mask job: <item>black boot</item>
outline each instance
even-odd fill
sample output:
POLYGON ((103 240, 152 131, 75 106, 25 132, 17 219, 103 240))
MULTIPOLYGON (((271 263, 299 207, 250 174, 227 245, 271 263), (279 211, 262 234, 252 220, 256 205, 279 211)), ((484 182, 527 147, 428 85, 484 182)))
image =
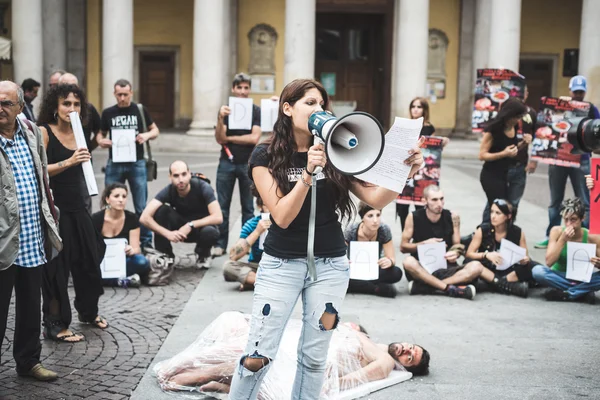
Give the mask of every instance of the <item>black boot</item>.
POLYGON ((528 284, 525 282, 508 282, 505 277, 499 278, 495 278, 490 284, 494 289, 500 293, 519 296, 519 297, 526 298, 528 297, 528 284))

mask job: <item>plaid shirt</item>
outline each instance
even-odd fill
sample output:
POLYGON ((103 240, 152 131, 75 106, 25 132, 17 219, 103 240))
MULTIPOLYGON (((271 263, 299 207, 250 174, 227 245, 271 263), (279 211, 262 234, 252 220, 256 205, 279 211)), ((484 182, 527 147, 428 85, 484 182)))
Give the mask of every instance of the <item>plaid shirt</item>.
POLYGON ((44 237, 41 224, 40 207, 40 201, 38 189, 38 184, 33 161, 28 144, 19 126, 12 141, 0 135, 0 145, 8 156, 14 176, 19 212, 20 225, 19 240, 19 252, 14 264, 23 267, 36 267, 46 263, 44 247, 44 237))

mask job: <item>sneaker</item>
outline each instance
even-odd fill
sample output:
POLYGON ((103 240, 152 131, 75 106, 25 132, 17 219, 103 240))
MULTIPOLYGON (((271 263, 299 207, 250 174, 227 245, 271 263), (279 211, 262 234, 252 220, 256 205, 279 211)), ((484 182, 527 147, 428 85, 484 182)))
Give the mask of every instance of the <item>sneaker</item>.
POLYGON ((528 297, 528 293, 529 287, 528 283, 524 282, 508 282, 504 277, 499 279, 496 278, 492 283, 492 285, 498 292, 509 295, 515 295, 519 297, 526 298, 528 297))
POLYGON ((135 288, 139 288, 141 285, 141 279, 139 275, 138 274, 134 274, 129 277, 128 278, 130 282, 129 283, 129 287, 135 288))
POLYGON ((211 250, 211 257, 213 257, 213 258, 222 256, 224 253, 225 252, 223 248, 219 247, 213 247, 211 250))
POLYGON ((415 280, 411 281, 410 281, 408 285, 408 289, 409 295, 426 295, 435 294, 436 290, 432 287, 426 284, 421 281, 415 280))
POLYGON ((462 298, 473 300, 476 294, 476 290, 473 285, 459 286, 452 285, 448 285, 446 291, 447 295, 451 297, 462 298))
POLYGON ((381 283, 376 285, 375 291, 375 295, 377 296, 391 298, 395 298, 397 294, 397 290, 395 288, 393 284, 387 284, 381 283))
POLYGON ((596 299, 595 292, 591 291, 592 292, 588 292, 584 295, 576 298, 574 301, 579 302, 586 303, 592 305, 596 304, 596 299))
POLYGON ((51 381, 57 379, 58 375, 54 372, 47 369, 43 367, 41 363, 38 363, 30 370, 24 373, 18 373, 18 375, 27 377, 31 377, 37 380, 42 381, 51 381))
POLYGON ((547 301, 564 301, 568 300, 568 296, 566 292, 563 291, 558 289, 553 288, 548 290, 544 293, 544 297, 545 297, 547 301))
POLYGON ((548 239, 545 239, 545 240, 538 242, 534 244, 534 248, 539 249, 546 249, 548 246, 548 239))
POLYGON ((195 263, 196 268, 201 269, 206 269, 210 268, 211 262, 211 258, 209 257, 204 258, 202 257, 198 257, 196 264, 195 263))

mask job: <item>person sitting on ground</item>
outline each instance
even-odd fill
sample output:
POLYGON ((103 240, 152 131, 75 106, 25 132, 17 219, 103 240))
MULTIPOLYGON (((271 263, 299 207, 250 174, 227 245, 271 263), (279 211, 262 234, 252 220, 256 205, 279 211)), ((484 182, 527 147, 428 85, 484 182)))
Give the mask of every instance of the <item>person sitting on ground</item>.
POLYGON ((491 224, 483 223, 477 229, 467 250, 465 264, 468 265, 473 263, 484 268, 480 278, 490 283, 491 288, 498 289, 501 293, 512 294, 525 298, 528 294, 529 282, 534 282, 531 271, 536 263, 532 262, 528 255, 517 263, 504 270, 498 270, 497 266, 502 264, 502 258, 499 252, 501 240, 505 239, 527 250, 525 234, 517 225, 513 224, 513 206, 504 199, 495 199, 492 203, 490 213, 491 224))
POLYGON ((208 267, 211 247, 215 244, 219 236, 218 226, 223 219, 220 207, 215 197, 214 191, 210 185, 202 179, 192 176, 187 164, 183 161, 177 160, 172 163, 169 168, 169 175, 171 183, 161 190, 148 204, 141 215, 140 222, 151 230, 156 233, 154 241, 155 249, 174 258, 172 243, 196 243, 195 251, 198 256, 197 267, 208 267))
POLYGON ((260 197, 256 197, 256 205, 260 210, 261 214, 247 221, 242 228, 239 240, 230 251, 228 261, 224 263, 223 268, 224 279, 229 282, 240 282, 240 291, 253 289, 256 278, 256 274, 263 251, 259 246, 260 236, 269 229, 271 223, 270 219, 266 220, 262 218, 262 214, 270 212, 260 197), (248 262, 238 261, 248 253, 248 262))
POLYGON ((350 279, 348 290, 349 293, 358 293, 373 294, 384 297, 395 297, 397 293, 396 289, 393 284, 400 281, 403 274, 401 269, 395 265, 395 253, 392 240, 392 235, 389 226, 381 222, 381 210, 374 209, 365 203, 360 202, 358 213, 362 220, 348 226, 344 234, 346 243, 349 244, 353 241, 375 241, 379 242, 379 253, 380 257, 377 262, 379 266, 379 279, 370 281, 350 279))
POLYGON ((443 192, 438 185, 430 185, 423 190, 423 197, 425 208, 417 210, 408 215, 402 235, 402 239, 400 247, 401 252, 411 254, 402 262, 409 282, 409 294, 443 294, 453 297, 472 299, 476 296, 476 289, 471 283, 481 275, 483 269, 482 265, 472 264, 460 267, 457 262, 464 251, 464 246, 460 244, 460 220, 459 216, 444 208, 445 201, 443 192), (445 269, 439 269, 431 273, 420 264, 417 251, 418 245, 444 242, 448 251, 445 255, 449 267, 445 269))
POLYGON ((141 254, 140 239, 140 227, 137 215, 129 211, 125 210, 128 194, 127 186, 121 183, 117 182, 109 185, 105 188, 100 200, 100 205, 101 211, 97 212, 92 215, 92 219, 94 226, 104 239, 126 239, 128 243, 125 248, 126 258, 126 278, 122 279, 103 279, 103 284, 109 286, 136 287, 140 287, 140 281, 146 281, 150 268, 149 261, 141 254))
POLYGON ((551 288, 543 294, 548 301, 583 301, 593 305, 596 301, 595 292, 600 290, 600 272, 593 272, 589 283, 574 281, 566 278, 567 258, 567 242, 591 243, 596 245, 596 256, 590 259, 595 268, 600 268, 600 235, 589 233, 588 229, 582 227, 585 216, 585 206, 582 200, 578 198, 564 200, 561 206, 561 214, 565 227, 556 226, 551 229, 546 256, 546 264, 552 266, 539 265, 535 266, 532 271, 533 278, 542 285, 551 288))
MULTIPOLYGON (((160 362, 153 368, 161 387, 165 390, 176 390, 229 393, 231 380, 247 341, 251 316, 237 312, 225 312, 216 318, 187 349, 170 359, 160 362)), ((372 381, 387 378, 394 369, 408 371, 415 375, 423 375, 429 373, 430 353, 420 345, 395 342, 388 345, 374 342, 360 325, 349 323, 341 323, 334 332, 327 358, 326 377, 321 394, 322 398, 336 398, 338 393, 372 381)), ((259 397, 264 400, 290 398, 297 361, 295 351, 301 331, 301 320, 291 319, 286 327, 277 356, 273 361, 277 367, 271 368, 260 388, 259 397)))

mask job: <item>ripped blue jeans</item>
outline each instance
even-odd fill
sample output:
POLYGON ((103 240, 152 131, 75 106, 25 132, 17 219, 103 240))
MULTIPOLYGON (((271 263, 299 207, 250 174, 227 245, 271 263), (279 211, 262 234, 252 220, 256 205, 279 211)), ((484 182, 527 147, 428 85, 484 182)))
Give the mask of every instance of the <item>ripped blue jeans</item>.
POLYGON ((259 265, 254 293, 252 316, 247 347, 234 373, 229 399, 237 400, 256 399, 263 379, 277 353, 283 332, 298 299, 301 295, 303 306, 303 325, 298 346, 298 362, 291 399, 318 400, 323 382, 328 349, 333 329, 327 330, 321 322, 321 317, 325 312, 335 315, 334 329, 338 321, 337 315, 341 307, 349 283, 349 264, 346 256, 331 258, 316 258, 317 281, 310 281, 306 259, 280 259, 264 253, 259 265), (245 357, 268 359, 258 371, 254 372, 244 367, 245 357))

